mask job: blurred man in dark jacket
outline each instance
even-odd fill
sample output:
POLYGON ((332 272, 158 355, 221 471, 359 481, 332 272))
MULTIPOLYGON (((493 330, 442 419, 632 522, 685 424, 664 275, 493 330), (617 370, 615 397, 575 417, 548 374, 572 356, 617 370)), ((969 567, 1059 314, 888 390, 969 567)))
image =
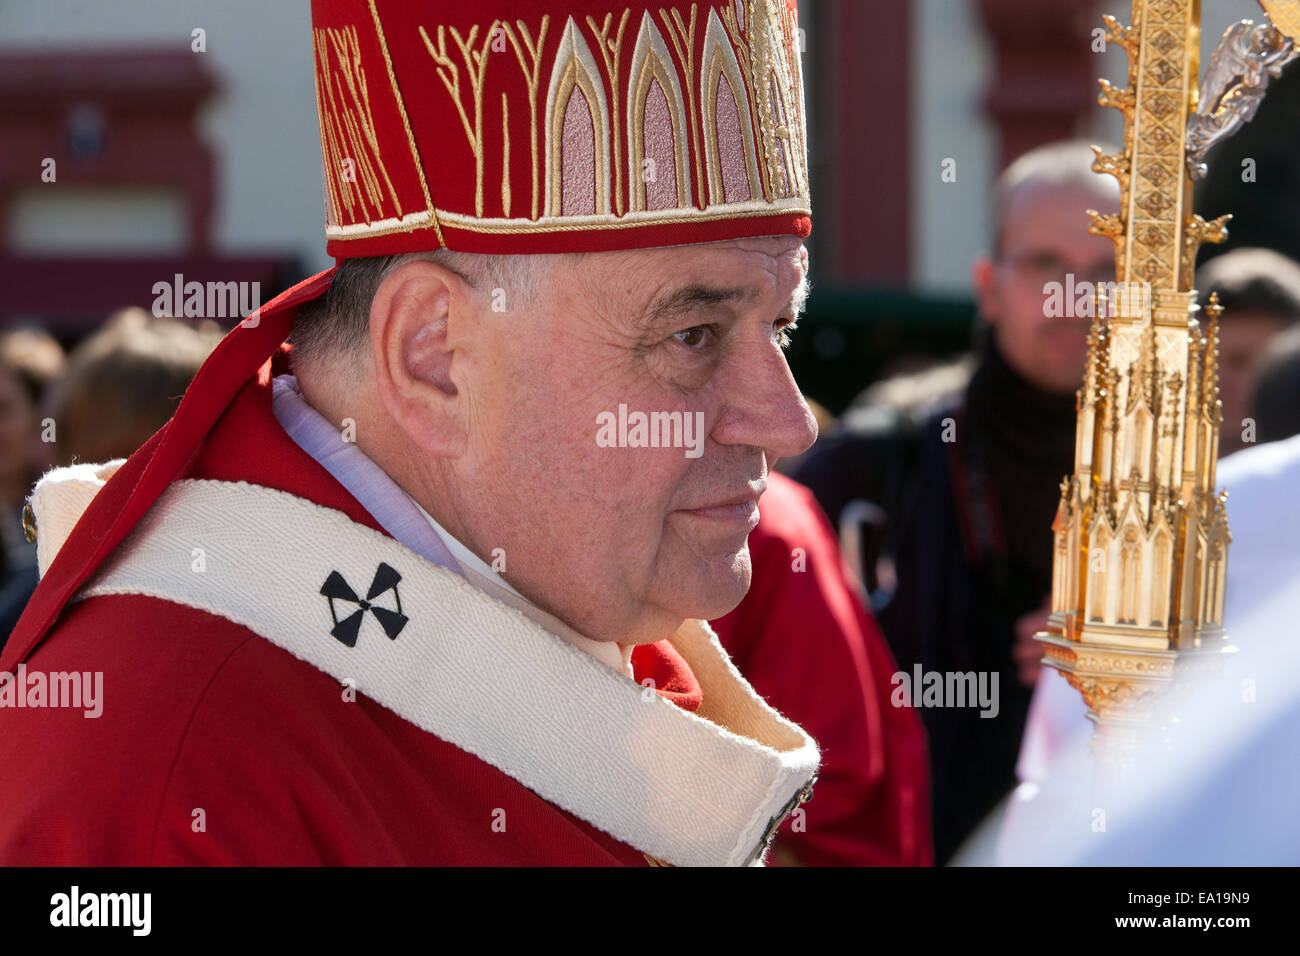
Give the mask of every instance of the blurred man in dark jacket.
POLYGON ((899 663, 898 693, 917 702, 930 739, 936 862, 943 863, 1015 783, 1014 766, 1042 651, 1031 636, 1045 624, 1051 579, 1052 527, 1062 478, 1073 468, 1075 392, 1082 381, 1094 283, 1115 280, 1112 242, 1087 232, 1086 208, 1113 212, 1119 200, 1116 183, 1091 171, 1092 152, 1084 142, 1066 142, 1036 149, 1009 166, 996 185, 994 251, 976 261, 971 272, 981 316, 976 367, 967 387, 912 429, 845 429, 815 446, 794 477, 811 487, 834 523, 854 501, 865 500, 885 508, 896 587, 887 601, 878 601, 880 621, 899 663), (899 461, 907 463, 905 479, 882 487, 874 476, 895 472, 899 461), (978 698, 948 699, 958 685, 982 688, 978 698), (949 692, 922 698, 928 674, 949 692))

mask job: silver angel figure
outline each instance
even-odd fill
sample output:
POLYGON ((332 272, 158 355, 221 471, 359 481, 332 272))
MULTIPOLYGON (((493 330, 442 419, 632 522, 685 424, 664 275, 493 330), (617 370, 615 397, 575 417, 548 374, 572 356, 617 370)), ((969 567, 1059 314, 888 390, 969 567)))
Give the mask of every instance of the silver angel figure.
POLYGON ((1267 22, 1256 25, 1250 20, 1243 20, 1228 28, 1212 55, 1199 87, 1198 106, 1188 121, 1187 144, 1189 172, 1194 179, 1201 179, 1208 171, 1203 158, 1214 145, 1232 135, 1254 117, 1270 80, 1279 76, 1283 67, 1296 55, 1293 42, 1267 22))

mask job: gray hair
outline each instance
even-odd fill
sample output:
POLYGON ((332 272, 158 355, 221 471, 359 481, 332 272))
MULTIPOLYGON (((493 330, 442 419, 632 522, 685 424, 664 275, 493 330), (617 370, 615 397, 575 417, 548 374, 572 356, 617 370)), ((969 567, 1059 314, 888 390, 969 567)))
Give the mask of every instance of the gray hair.
MULTIPOLYGON (((1013 197, 1028 184, 1047 185, 1058 189, 1076 187, 1102 194, 1113 194, 1118 200, 1119 188, 1115 178, 1092 170, 1094 155, 1089 140, 1076 139, 1053 142, 1031 149, 1012 162, 1001 174, 996 183, 993 202, 994 242, 995 257, 1002 253, 1005 219, 1013 197)), ((1109 144, 1100 143, 1104 154, 1116 152, 1109 144)), ((1087 227, 1083 209, 1079 212, 1081 228, 1087 227)))
MULTIPOLYGON (((478 292, 490 295, 503 289, 512 311, 533 301, 545 272, 536 260, 557 256, 472 254, 439 249, 431 251, 376 257, 351 258, 340 264, 326 293, 304 306, 294 319, 290 339, 294 348, 295 364, 307 364, 340 357, 355 359, 369 350, 369 325, 371 304, 382 282, 392 272, 409 261, 420 260, 436 262, 459 276, 478 292)), ((357 362, 348 362, 347 367, 356 368, 357 362)))

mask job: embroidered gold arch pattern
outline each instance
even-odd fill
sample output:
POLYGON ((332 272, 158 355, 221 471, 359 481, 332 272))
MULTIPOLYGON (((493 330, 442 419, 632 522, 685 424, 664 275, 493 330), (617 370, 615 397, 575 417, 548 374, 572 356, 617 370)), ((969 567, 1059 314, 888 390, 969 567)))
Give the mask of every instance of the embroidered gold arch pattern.
POLYGON ((754 91, 767 176, 768 199, 807 195, 806 148, 805 122, 800 102, 788 104, 783 90, 796 91, 795 76, 801 72, 798 62, 799 54, 794 25, 784 4, 764 4, 761 12, 751 0, 747 15, 751 33, 762 31, 749 42, 751 87, 754 91), (777 183, 778 172, 784 181, 778 192, 777 183))
MULTIPOLYGON (((616 35, 611 35, 612 12, 606 14, 602 25, 598 27, 593 17, 588 15, 586 19, 589 27, 598 40, 597 45, 605 65, 611 89, 616 89, 619 83, 621 54, 624 32, 631 8, 624 8, 620 17, 616 35)), ((613 163, 614 179, 614 201, 616 214, 620 216, 625 212, 624 197, 622 151, 621 111, 615 108, 612 113, 614 159, 613 163)))
POLYGON ((609 151, 609 137, 605 119, 610 113, 606 100, 604 86, 596 63, 574 20, 570 17, 565 24, 549 87, 545 112, 547 133, 546 190, 547 216, 562 215, 563 185, 563 134, 566 109, 575 86, 585 99, 592 125, 595 153, 593 157, 595 201, 596 214, 610 212, 609 151))
MULTIPOLYGON (((697 5, 693 3, 690 10, 689 24, 683 20, 681 13, 676 8, 670 11, 660 8, 659 13, 683 69, 683 75, 689 78, 695 76, 694 61, 694 43, 697 15, 697 5)), ((696 177, 696 181, 702 184, 705 180, 702 167, 698 135, 699 126, 694 97, 693 87, 688 79, 686 86, 687 105, 692 133, 689 146, 694 158, 696 177)))
POLYGON ((691 204, 691 171, 687 151, 687 121, 683 106, 683 96, 667 45, 647 12, 642 21, 631 63, 632 85, 627 102, 629 143, 629 182, 631 186, 631 209, 647 210, 646 182, 643 174, 645 113, 651 82, 656 79, 667 100, 672 125, 678 208, 691 204))
POLYGON ((722 77, 726 75, 739 121, 746 174, 751 198, 761 195, 763 190, 754 149, 754 135, 746 81, 736 54, 727 40, 725 29, 715 10, 710 10, 706 27, 700 95, 706 157, 705 165, 709 174, 709 202, 714 205, 725 201, 722 161, 718 140, 718 93, 722 77))

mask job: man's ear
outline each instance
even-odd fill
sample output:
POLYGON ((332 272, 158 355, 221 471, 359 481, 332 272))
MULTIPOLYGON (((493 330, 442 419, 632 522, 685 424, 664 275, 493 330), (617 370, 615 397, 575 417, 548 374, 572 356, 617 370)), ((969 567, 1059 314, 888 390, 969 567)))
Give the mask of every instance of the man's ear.
POLYGON ((410 260, 385 275, 371 303, 370 334, 378 394, 387 413, 417 446, 435 455, 454 458, 463 453, 467 440, 463 398, 452 378, 453 351, 449 346, 449 325, 459 328, 473 321, 473 307, 464 279, 437 263, 426 260, 410 260))
POLYGON ((988 254, 980 254, 973 262, 971 268, 971 282, 975 292, 979 314, 990 326, 996 323, 1001 310, 999 282, 995 264, 988 254))

